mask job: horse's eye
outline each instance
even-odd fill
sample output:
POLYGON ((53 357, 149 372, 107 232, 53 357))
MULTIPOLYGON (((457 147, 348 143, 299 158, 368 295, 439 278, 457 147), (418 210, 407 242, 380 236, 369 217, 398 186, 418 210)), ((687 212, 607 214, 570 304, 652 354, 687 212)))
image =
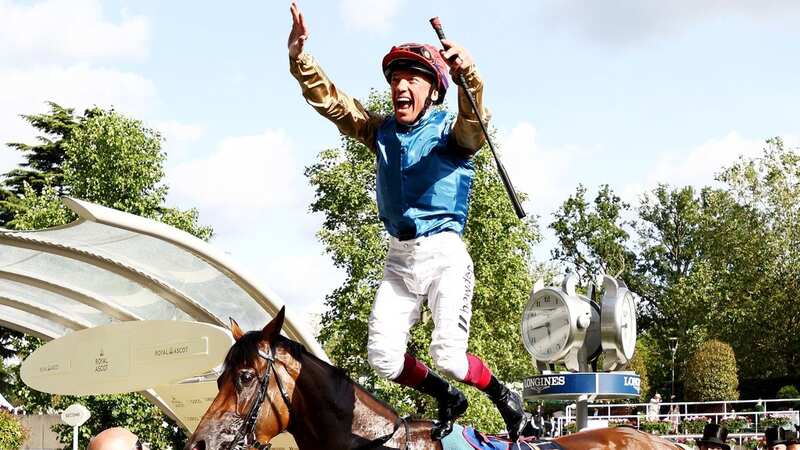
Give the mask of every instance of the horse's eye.
POLYGON ((249 384, 255 377, 254 373, 247 371, 249 372, 241 372, 239 376, 239 382, 243 385, 249 384))

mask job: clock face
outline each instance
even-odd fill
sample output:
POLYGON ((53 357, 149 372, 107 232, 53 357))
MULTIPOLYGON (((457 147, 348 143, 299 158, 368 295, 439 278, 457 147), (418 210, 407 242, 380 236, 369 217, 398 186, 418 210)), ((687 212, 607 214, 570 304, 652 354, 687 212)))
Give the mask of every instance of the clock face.
POLYGON ((626 290, 624 295, 620 302, 618 310, 619 314, 621 349, 628 360, 633 357, 636 341, 636 310, 635 299, 631 292, 626 290))
POLYGON ((550 360, 563 351, 567 346, 571 332, 569 309, 562 296, 548 288, 535 293, 526 306, 523 315, 522 328, 523 342, 526 348, 537 360, 544 361, 550 360))

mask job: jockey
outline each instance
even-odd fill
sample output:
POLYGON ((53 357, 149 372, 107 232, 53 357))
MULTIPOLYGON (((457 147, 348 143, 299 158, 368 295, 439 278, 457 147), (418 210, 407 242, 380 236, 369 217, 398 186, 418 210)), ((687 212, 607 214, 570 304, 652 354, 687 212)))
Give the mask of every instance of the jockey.
POLYGON ((390 86, 394 113, 387 117, 378 116, 334 86, 311 55, 303 50, 308 34, 302 14, 292 3, 293 27, 288 40, 290 71, 299 83, 306 101, 322 115, 334 123, 342 133, 359 141, 375 152, 377 160, 377 201, 380 216, 391 238, 382 281, 378 289, 369 320, 368 361, 379 375, 432 396, 437 400, 439 424, 434 430, 434 438, 440 439, 452 430, 452 422, 466 411, 468 402, 462 393, 406 351, 410 327, 419 320, 422 303, 427 301, 434 323, 430 352, 436 367, 444 374, 484 391, 497 407, 506 424, 510 437, 515 441, 528 421, 520 397, 498 381, 481 359, 467 352, 474 280, 472 261, 461 238, 467 218, 469 196, 474 170, 471 158, 485 142, 478 117, 472 111, 463 87, 459 87, 458 115, 430 107, 442 103, 449 85, 448 70, 455 80, 461 73, 482 111, 482 81, 468 52, 453 42, 443 41, 448 50, 442 52, 427 44, 404 44, 392 47, 382 60, 383 73, 390 86))

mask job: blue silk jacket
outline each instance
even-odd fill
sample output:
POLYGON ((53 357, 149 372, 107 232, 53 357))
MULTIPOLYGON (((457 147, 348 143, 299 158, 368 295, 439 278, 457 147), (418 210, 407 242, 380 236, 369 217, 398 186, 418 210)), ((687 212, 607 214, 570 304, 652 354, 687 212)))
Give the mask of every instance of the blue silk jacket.
MULTIPOLYGON (((469 196, 474 170, 470 155, 485 143, 480 121, 472 109, 462 87, 458 87, 458 116, 443 111, 429 111, 416 123, 408 127, 398 124, 393 116, 384 117, 367 110, 356 100, 334 86, 310 54, 302 53, 296 58, 290 58, 290 71, 300 84, 304 98, 316 111, 334 123, 342 134, 352 137, 375 151, 377 159, 377 199, 380 216, 390 234, 402 240, 431 235, 448 230, 462 234, 467 217, 469 196)), ((474 65, 465 71, 466 88, 471 91, 486 121, 489 115, 482 105, 483 83, 474 65)))
POLYGON ((380 215, 389 234, 402 240, 431 235, 447 230, 462 234, 467 217, 470 190, 474 173, 473 162, 447 144, 455 117, 444 111, 428 111, 418 122, 408 127, 398 124, 393 116, 386 118, 376 133, 377 175, 377 199, 380 215))

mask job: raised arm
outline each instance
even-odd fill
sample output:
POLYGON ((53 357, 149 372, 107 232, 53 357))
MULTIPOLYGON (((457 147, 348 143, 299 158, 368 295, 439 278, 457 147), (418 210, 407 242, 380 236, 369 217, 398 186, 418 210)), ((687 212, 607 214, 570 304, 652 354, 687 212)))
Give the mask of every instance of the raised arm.
POLYGON ((297 80, 301 87, 304 98, 316 111, 334 123, 340 132, 361 142, 375 151, 375 134, 383 119, 367 110, 359 102, 343 92, 337 89, 311 55, 304 51, 304 44, 308 37, 308 30, 302 14, 296 4, 292 1, 291 8, 293 24, 288 40, 288 46, 290 65, 290 72, 297 80))
POLYGON ((453 130, 453 134, 459 147, 463 148, 468 153, 473 154, 485 144, 485 138, 480 125, 479 119, 473 110, 464 91, 465 87, 472 92, 485 123, 490 119, 489 111, 483 107, 482 97, 483 93, 483 82, 468 51, 463 47, 452 41, 446 39, 442 41, 446 49, 442 52, 442 56, 450 67, 452 80, 458 85, 459 74, 463 74, 467 85, 458 87, 458 115, 453 130))

